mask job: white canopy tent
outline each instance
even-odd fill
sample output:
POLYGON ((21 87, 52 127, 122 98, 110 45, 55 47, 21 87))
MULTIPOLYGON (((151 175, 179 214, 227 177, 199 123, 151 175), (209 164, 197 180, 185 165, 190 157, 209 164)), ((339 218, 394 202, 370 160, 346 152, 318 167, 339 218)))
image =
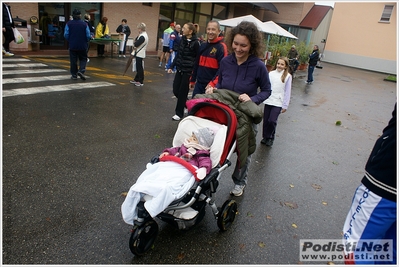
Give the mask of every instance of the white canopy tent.
POLYGON ((223 26, 236 27, 240 22, 245 21, 249 21, 255 23, 260 31, 271 34, 276 34, 285 37, 296 39, 298 39, 297 37, 287 31, 286 30, 275 23, 273 21, 263 22, 257 18, 252 15, 248 15, 244 16, 238 17, 219 21, 219 24, 223 26))
POLYGON ((272 21, 268 21, 266 22, 262 23, 268 27, 268 33, 275 34, 279 35, 280 36, 286 37, 294 39, 298 39, 298 38, 280 26, 274 22, 272 21))
POLYGON ((237 17, 219 21, 219 24, 223 26, 226 26, 233 27, 237 26, 240 22, 245 21, 253 22, 257 26, 260 31, 268 33, 267 32, 267 25, 264 25, 263 22, 252 15, 247 15, 245 16, 237 17))

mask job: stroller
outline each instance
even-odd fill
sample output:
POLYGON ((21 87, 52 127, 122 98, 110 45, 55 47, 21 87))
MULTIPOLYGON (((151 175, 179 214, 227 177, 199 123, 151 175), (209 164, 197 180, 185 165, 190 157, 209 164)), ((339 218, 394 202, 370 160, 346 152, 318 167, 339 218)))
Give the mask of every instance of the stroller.
MULTIPOLYGON (((212 169, 203 180, 197 180, 189 187, 187 192, 183 192, 182 196, 172 202, 160 213, 155 217, 172 225, 180 229, 188 229, 193 226, 198 224, 205 217, 205 207, 208 203, 215 217, 218 226, 221 231, 226 231, 233 222, 237 213, 237 203, 233 200, 226 200, 222 206, 218 207, 215 203, 215 194, 218 187, 221 173, 232 164, 229 159, 236 149, 236 134, 237 121, 235 113, 227 105, 214 101, 205 101, 194 104, 189 111, 188 116, 181 121, 175 134, 173 141, 173 146, 177 146, 181 145, 183 141, 182 137, 190 136, 193 129, 198 129, 204 127, 219 127, 210 151, 212 165, 212 169)), ((150 249, 155 241, 159 231, 158 224, 144 207, 145 202, 151 200, 151 196, 142 194, 136 208, 136 219, 133 220, 133 225, 129 242, 129 247, 132 253, 137 256, 141 256, 150 249)), ((155 165, 159 161, 158 157, 154 157, 150 162, 155 165)), ((124 208, 122 204, 122 214, 124 208)))

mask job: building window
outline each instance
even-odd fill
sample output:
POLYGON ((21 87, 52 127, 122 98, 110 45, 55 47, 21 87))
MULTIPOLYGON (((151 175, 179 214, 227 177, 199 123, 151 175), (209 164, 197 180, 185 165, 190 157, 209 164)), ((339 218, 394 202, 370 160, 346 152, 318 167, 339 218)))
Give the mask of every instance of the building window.
POLYGON ((385 5, 380 21, 381 22, 389 22, 391 17, 394 6, 392 5, 385 5))
POLYGON ((216 3, 214 4, 213 13, 213 18, 215 18, 222 19, 222 20, 227 18, 227 8, 228 4, 222 3, 216 3))

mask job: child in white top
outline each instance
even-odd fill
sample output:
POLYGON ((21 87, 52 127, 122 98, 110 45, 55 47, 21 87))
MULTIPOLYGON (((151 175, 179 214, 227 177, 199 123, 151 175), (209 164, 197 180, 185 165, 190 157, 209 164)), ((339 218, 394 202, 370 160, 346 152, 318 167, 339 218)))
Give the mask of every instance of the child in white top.
POLYGON ((292 77, 288 70, 289 62, 288 58, 284 57, 280 57, 277 62, 274 70, 269 73, 270 80, 272 92, 269 98, 264 101, 264 107, 263 128, 262 139, 261 143, 268 146, 272 146, 274 141, 277 124, 278 117, 280 113, 284 113, 287 109, 289 104, 291 93, 292 77))

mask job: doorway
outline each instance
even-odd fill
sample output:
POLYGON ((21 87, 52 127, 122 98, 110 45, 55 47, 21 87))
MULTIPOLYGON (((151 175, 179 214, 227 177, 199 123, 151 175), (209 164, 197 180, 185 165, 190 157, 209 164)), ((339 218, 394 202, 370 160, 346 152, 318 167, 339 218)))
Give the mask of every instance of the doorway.
POLYGON ((71 3, 55 2, 53 3, 38 3, 39 15, 39 27, 42 32, 40 48, 41 50, 45 50, 54 49, 52 50, 68 49, 68 43, 64 37, 64 33, 65 25, 69 20, 73 10, 76 8, 80 10, 82 14, 82 21, 85 13, 91 15, 91 23, 96 26, 100 19, 102 4, 100 3, 71 3))
POLYGON ((64 36, 64 31, 65 25, 69 18, 65 15, 69 13, 69 10, 66 3, 38 3, 39 11, 39 27, 42 32, 41 40, 40 49, 67 49, 67 45, 64 36))

